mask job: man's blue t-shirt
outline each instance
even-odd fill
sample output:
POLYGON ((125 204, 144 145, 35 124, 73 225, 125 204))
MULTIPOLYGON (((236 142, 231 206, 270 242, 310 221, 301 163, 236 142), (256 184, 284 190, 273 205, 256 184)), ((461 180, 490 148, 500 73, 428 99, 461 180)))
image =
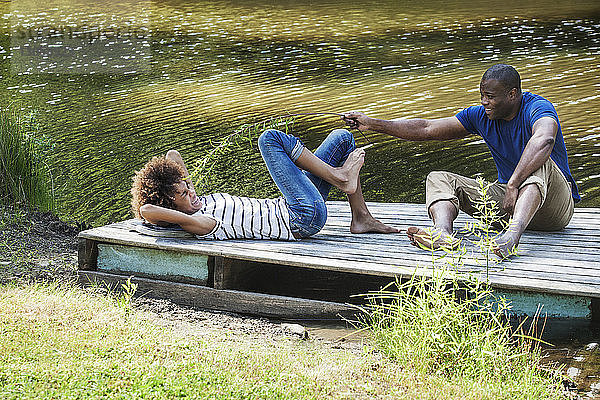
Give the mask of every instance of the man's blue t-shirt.
POLYGON ((514 171, 528 142, 532 135, 532 127, 537 120, 543 117, 551 117, 555 119, 558 125, 558 130, 554 146, 550 156, 571 184, 573 198, 577 202, 580 198, 577 187, 569 168, 566 149, 557 113, 551 102, 540 96, 525 91, 522 97, 521 106, 516 117, 510 121, 489 119, 486 115, 483 106, 471 106, 459 112, 456 116, 463 126, 469 133, 479 135, 484 139, 491 152, 498 171, 498 182, 507 183, 514 171))

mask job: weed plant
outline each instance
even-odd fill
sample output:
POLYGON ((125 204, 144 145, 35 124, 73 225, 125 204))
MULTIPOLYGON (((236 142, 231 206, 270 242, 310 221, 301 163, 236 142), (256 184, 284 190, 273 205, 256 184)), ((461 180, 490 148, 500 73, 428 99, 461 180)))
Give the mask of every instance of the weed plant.
POLYGON ((132 300, 137 290, 138 284, 131 282, 132 276, 129 276, 125 283, 121 283, 119 292, 114 294, 115 301, 118 306, 124 310, 125 310, 128 315, 132 312, 132 300))
POLYGON ((5 109, 0 109, 0 203, 7 205, 18 205, 37 208, 44 211, 53 210, 55 205, 52 178, 50 170, 44 160, 44 153, 49 143, 44 137, 39 135, 38 125, 32 116, 26 116, 10 107, 5 109))
MULTIPOLYGON (((469 238, 468 241, 473 244, 478 251, 473 258, 481 265, 485 266, 485 279, 489 282, 489 272, 491 267, 497 263, 493 251, 496 244, 495 240, 498 235, 498 230, 502 231, 508 228, 510 222, 501 212, 498 203, 492 200, 489 194, 489 189, 493 183, 488 183, 481 177, 476 178, 479 187, 478 191, 480 196, 473 204, 476 210, 475 217, 472 222, 467 222, 462 230, 462 234, 469 238)), ((515 248, 509 252, 509 255, 517 256, 517 249, 515 248)))
MULTIPOLYGON (((245 124, 240 127, 232 133, 226 136, 219 141, 211 144, 213 147, 207 154, 197 161, 192 168, 190 173, 195 186, 206 190, 210 189, 211 178, 215 171, 214 170, 220 159, 229 154, 232 149, 239 148, 243 145, 247 145, 252 146, 254 142, 262 132, 268 129, 277 129, 287 133, 291 132, 298 117, 309 116, 332 116, 341 117, 342 114, 330 112, 313 112, 309 113, 297 113, 271 117, 255 123, 245 124)), ((360 131, 359 132, 369 144, 372 144, 368 138, 360 131)))
POLYGON ((190 175, 196 187, 205 189, 209 189, 209 184, 211 176, 214 172, 214 168, 220 158, 228 154, 234 148, 238 148, 244 144, 252 145, 253 141, 265 130, 270 129, 278 129, 288 133, 293 127, 295 120, 295 115, 273 117, 256 123, 242 125, 239 129, 221 139, 218 143, 211 143, 213 147, 206 155, 198 160, 191 169, 190 175))
POLYGON ((529 331, 523 332, 522 324, 515 329, 511 325, 508 315, 511 305, 505 298, 495 296, 489 284, 487 270, 496 261, 492 260, 493 239, 496 233, 493 226, 500 222, 497 212, 487 193, 488 186, 480 179, 480 190, 481 198, 477 205, 477 221, 466 229, 477 238, 474 242, 481 250, 481 257, 485 258, 486 273, 484 277, 457 272, 464 268, 464 257, 466 251, 462 243, 455 249, 445 248, 441 257, 431 248, 431 266, 418 271, 407 281, 396 280, 381 290, 366 295, 368 301, 363 322, 364 329, 371 331, 379 348, 392 359, 420 374, 438 374, 445 377, 480 381, 493 386, 512 385, 514 389, 508 388, 509 392, 524 394, 529 398, 548 398, 559 397, 560 378, 557 373, 541 368, 540 340, 535 337, 536 319, 532 323, 529 331))

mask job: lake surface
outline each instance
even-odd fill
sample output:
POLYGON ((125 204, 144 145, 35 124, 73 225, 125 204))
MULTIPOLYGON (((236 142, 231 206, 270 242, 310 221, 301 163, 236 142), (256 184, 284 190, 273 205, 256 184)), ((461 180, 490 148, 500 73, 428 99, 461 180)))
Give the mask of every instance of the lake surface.
MULTIPOLYGON (((600 206, 600 67, 600 4, 596 1, 540 1, 528 6, 519 1, 346 1, 326 2, 300 1, 239 1, 119 0, 113 1, 21 0, 0 3, 0 94, 3 105, 10 103, 36 115, 42 131, 54 145, 52 163, 62 215, 97 225, 129 217, 129 190, 132 173, 151 157, 177 147, 190 162, 211 149, 214 142, 243 125, 286 113, 362 111, 381 118, 445 117, 479 101, 478 83, 484 70, 498 62, 513 64, 521 73, 524 89, 550 98, 558 110, 567 144, 571 168, 582 193, 581 206, 600 206)), ((451 143, 410 143, 367 132, 368 139, 379 144, 368 151, 362 179, 367 200, 424 202, 424 179, 429 171, 443 169, 467 175, 481 174, 495 180, 495 168, 486 146, 475 136, 451 143)), ((255 146, 244 145, 222 156, 210 189, 255 196, 277 196, 255 146)), ((292 131, 314 148, 330 130, 343 126, 335 116, 299 117, 292 131)), ((367 141, 356 132, 359 145, 367 141)))
MULTIPOLYGON (((98 225, 130 217, 130 177, 151 157, 176 147, 189 160, 199 159, 220 139, 244 124, 287 113, 340 112, 359 109, 380 118, 445 117, 479 101, 478 83, 484 70, 498 62, 513 64, 522 75, 523 89, 545 96, 555 104, 561 119, 572 170, 583 197, 579 206, 600 207, 600 5, 597 0, 564 2, 543 0, 528 5, 521 1, 354 1, 318 2, 314 1, 46 0, 1 1, 0 6, 0 104, 12 104, 27 113, 33 112, 53 147, 51 162, 62 216, 98 225)), ((379 145, 369 149, 361 180, 367 200, 424 202, 424 179, 431 170, 448 170, 466 175, 481 174, 495 180, 495 168, 487 148, 476 136, 452 143, 410 143, 367 132, 369 140, 379 145)), ((244 145, 222 156, 210 189, 255 196, 277 196, 277 191, 268 176, 255 146, 244 145)), ((330 130, 344 126, 333 116, 298 118, 292 131, 314 148, 330 130)), ((566 349, 592 367, 575 366, 594 375, 598 365, 598 349, 585 350, 592 339, 566 349)), ((565 355, 556 358, 573 366, 565 355)), ((367 141, 356 132, 359 145, 367 141)), ((599 384, 596 378, 587 387, 599 384)), ((344 198, 338 191, 333 198, 344 198)))

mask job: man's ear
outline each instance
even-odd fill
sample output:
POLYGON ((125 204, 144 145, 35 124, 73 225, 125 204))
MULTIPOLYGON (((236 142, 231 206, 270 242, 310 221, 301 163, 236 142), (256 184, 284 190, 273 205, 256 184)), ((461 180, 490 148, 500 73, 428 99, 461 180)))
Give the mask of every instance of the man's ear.
POLYGON ((509 96, 511 100, 515 100, 517 97, 517 88, 512 88, 509 92, 509 96))

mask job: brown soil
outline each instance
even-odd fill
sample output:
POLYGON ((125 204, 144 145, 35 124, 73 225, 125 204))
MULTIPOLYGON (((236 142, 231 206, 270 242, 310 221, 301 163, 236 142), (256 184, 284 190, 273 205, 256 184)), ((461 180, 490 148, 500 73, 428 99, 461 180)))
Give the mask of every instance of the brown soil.
POLYGON ((0 211, 0 283, 17 282, 48 281, 61 281, 74 280, 76 276, 77 248, 76 236, 81 227, 74 223, 63 222, 51 213, 45 213, 34 211, 25 211, 2 207, 0 211))

